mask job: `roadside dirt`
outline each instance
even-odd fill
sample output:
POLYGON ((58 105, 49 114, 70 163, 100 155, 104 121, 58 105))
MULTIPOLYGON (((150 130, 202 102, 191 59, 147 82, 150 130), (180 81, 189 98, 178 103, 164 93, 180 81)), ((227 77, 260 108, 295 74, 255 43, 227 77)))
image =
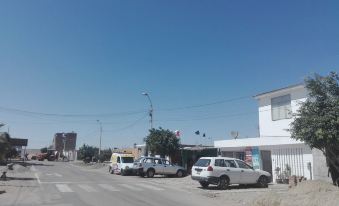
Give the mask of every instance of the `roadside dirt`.
POLYGON ((296 187, 289 189, 287 193, 279 194, 275 192, 269 192, 262 195, 257 198, 251 206, 339 206, 339 189, 329 183, 321 181, 306 181, 299 183, 296 187))

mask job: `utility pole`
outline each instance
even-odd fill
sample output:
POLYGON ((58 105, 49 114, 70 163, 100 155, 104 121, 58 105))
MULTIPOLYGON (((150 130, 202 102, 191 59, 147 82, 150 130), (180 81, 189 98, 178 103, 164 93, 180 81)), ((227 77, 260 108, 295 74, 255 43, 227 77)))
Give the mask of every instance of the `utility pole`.
POLYGON ((101 153, 101 146, 102 132, 102 124, 100 120, 97 120, 98 124, 99 122, 100 128, 100 132, 99 145, 99 157, 101 153))
POLYGON ((150 103, 150 111, 149 109, 150 123, 151 129, 153 129, 153 107, 151 99, 148 93, 147 92, 143 92, 142 95, 148 96, 147 97, 150 103))

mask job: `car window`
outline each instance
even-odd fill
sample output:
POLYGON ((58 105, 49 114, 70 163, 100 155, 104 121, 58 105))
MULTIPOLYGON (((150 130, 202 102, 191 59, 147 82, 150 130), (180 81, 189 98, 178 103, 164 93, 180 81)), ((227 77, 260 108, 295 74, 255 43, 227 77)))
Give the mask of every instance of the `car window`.
POLYGON ((122 162, 123 163, 133 163, 134 160, 133 157, 123 157, 121 158, 122 162))
POLYGON ((135 162, 139 162, 142 161, 143 157, 141 157, 136 160, 135 161, 135 162))
POLYGON ((161 159, 154 159, 155 164, 162 164, 162 163, 161 159))
POLYGON ((165 160, 164 163, 166 165, 171 165, 171 163, 167 160, 165 160))
POLYGON ((221 167, 225 167, 224 159, 215 159, 215 166, 221 167))
POLYGON ((211 160, 209 159, 199 159, 194 165, 194 166, 205 167, 209 166, 211 160))
POLYGON ((244 162, 237 160, 236 160, 239 166, 239 168, 248 169, 252 169, 252 167, 248 165, 244 162))
POLYGON ((143 161, 146 163, 153 163, 153 159, 149 158, 147 158, 143 161))
POLYGON ((118 155, 117 159, 117 163, 120 163, 120 157, 118 155))
POLYGON ((234 161, 235 160, 225 160, 225 166, 228 167, 236 168, 237 167, 234 161))

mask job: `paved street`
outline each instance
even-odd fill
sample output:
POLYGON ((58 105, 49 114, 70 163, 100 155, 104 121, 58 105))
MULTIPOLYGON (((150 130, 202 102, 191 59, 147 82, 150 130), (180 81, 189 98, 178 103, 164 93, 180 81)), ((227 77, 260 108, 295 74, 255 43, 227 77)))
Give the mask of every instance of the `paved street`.
POLYGON ((206 197, 202 197, 185 190, 166 185, 148 181, 149 179, 130 176, 111 175, 111 174, 93 170, 89 170, 69 163, 57 162, 43 162, 40 166, 37 161, 37 165, 32 166, 30 172, 26 176, 19 181, 11 180, 6 182, 8 187, 15 188, 10 192, 0 195, 1 205, 61 205, 59 206, 108 205, 196 205, 205 205, 210 202, 206 197))

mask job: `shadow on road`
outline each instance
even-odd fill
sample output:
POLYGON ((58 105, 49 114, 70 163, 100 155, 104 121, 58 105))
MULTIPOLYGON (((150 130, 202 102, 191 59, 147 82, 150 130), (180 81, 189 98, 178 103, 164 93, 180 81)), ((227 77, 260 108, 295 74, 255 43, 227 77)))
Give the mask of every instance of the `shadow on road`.
MULTIPOLYGON (((259 188, 258 186, 254 185, 230 185, 232 186, 228 186, 226 190, 232 190, 247 189, 266 189, 264 188, 259 188)), ((218 187, 213 185, 214 186, 210 186, 206 188, 202 187, 197 187, 203 190, 221 190, 218 187)))
POLYGON ((37 178, 25 177, 7 177, 6 179, 7 181, 14 180, 20 180, 24 181, 37 180, 37 178))

